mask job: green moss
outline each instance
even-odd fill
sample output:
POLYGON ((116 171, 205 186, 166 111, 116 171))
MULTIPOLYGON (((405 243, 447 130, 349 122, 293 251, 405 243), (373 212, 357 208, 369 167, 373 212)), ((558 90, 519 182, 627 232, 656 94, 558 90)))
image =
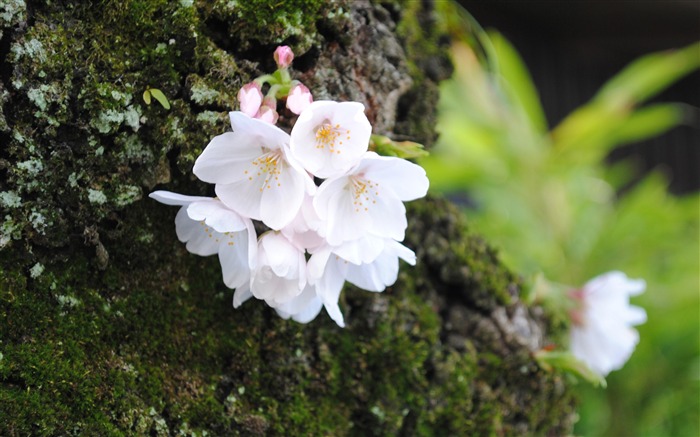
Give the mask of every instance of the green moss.
POLYGON ((293 0, 274 3, 264 0, 219 0, 205 6, 205 14, 209 20, 214 20, 220 25, 228 28, 228 34, 232 38, 231 47, 237 50, 246 51, 254 47, 265 46, 271 47, 275 45, 290 44, 298 55, 305 52, 314 44, 318 42, 317 23, 330 15, 336 18, 348 7, 346 2, 330 2, 323 0, 293 0), (232 24, 236 28, 229 28, 232 24))
MULTIPOLYGON (((78 253, 69 261, 48 261, 40 275, 29 275, 36 268, 25 262, 4 257, 0 286, 0 307, 3 338, 0 368, 0 415, 14 419, 2 426, 18 434, 111 433, 117 430, 157 434, 183 429, 221 434, 261 431, 274 435, 321 434, 395 435, 401 432, 429 435, 438 429, 455 434, 513 432, 508 414, 522 409, 509 402, 510 391, 533 380, 518 370, 525 365, 531 373, 535 363, 527 353, 505 357, 469 346, 462 353, 442 347, 444 322, 435 308, 437 295, 427 283, 439 284, 441 272, 432 270, 432 255, 422 254, 421 267, 404 269, 397 284, 382 295, 349 288, 342 304, 349 326, 344 330, 337 327, 323 314, 308 327, 279 319, 259 302, 249 302, 235 312, 230 305, 230 291, 222 287, 217 259, 189 256, 171 232, 154 232, 152 244, 134 240, 113 250, 108 270, 99 278, 91 274, 90 252, 78 253), (161 252, 145 250, 155 245, 161 252)), ((543 404, 522 421, 537 430, 548 420, 555 424, 560 412, 553 409, 550 389, 529 389, 534 405, 543 404)), ((450 236, 457 247, 470 244, 459 228, 461 221, 451 214, 432 214, 440 223, 456 223, 439 231, 442 237, 450 236)), ((141 227, 143 212, 139 205, 124 216, 124 227, 141 227)), ((411 223, 423 220, 414 210, 447 210, 444 204, 431 202, 414 205, 411 223)), ((487 253, 470 250, 475 265, 498 267, 487 253)), ((150 218, 171 229, 174 211, 162 210, 150 218)), ((413 245, 425 241, 415 234, 413 245)))
POLYGON ((399 133, 407 135, 411 138, 418 138, 428 149, 436 139, 435 128, 437 121, 434 105, 439 96, 438 82, 448 78, 452 73, 452 65, 447 53, 449 42, 447 35, 447 21, 453 7, 450 2, 397 1, 393 3, 388 3, 386 7, 400 11, 401 18, 397 24, 396 34, 402 39, 405 48, 409 72, 414 79, 414 85, 402 98, 400 104, 405 113, 395 129, 399 133))

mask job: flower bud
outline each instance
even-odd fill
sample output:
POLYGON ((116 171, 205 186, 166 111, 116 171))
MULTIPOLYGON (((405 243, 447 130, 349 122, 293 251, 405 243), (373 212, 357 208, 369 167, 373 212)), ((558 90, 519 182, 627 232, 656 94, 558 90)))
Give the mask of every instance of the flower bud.
POLYGON ((294 54, 289 46, 279 46, 274 53, 274 58, 277 64, 278 68, 283 69, 288 68, 291 64, 294 58, 294 54))
POLYGON ((254 81, 243 86, 238 93, 238 98, 241 112, 253 118, 261 106, 263 99, 263 95, 261 91, 261 86, 254 81))
POLYGON ((277 101, 275 97, 269 96, 265 96, 262 102, 262 107, 267 107, 271 109, 276 110, 277 106, 277 101))
POLYGON ((260 109, 255 116, 255 118, 259 119, 273 125, 278 121, 279 116, 276 110, 268 106, 262 105, 260 109))
POLYGON ((289 110, 295 114, 299 114, 305 109, 313 102, 313 98, 311 93, 309 89, 304 85, 299 83, 292 87, 287 98, 286 105, 289 110))

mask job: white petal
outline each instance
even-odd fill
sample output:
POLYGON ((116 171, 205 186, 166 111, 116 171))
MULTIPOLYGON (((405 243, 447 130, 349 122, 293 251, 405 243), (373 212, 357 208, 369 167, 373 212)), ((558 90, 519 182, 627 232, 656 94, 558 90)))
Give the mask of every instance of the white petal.
POLYGON ((338 246, 333 248, 333 253, 347 261, 354 264, 365 264, 373 262, 382 252, 385 247, 385 239, 372 235, 367 235, 359 239, 345 242, 338 246))
POLYGON ((251 271, 256 268, 258 251, 257 238, 256 231, 253 224, 251 220, 246 220, 246 224, 248 243, 248 264, 251 271))
MULTIPOLYGON (((364 207, 365 209, 364 213, 368 214, 372 221, 371 227, 367 230, 376 235, 401 241, 404 239, 405 233, 407 226, 406 211, 402 202, 397 198, 392 195, 376 196, 372 204, 364 207)), ((364 214, 361 209, 358 214, 364 214)))
POLYGON ((189 196, 162 190, 158 190, 153 192, 149 194, 149 197, 159 202, 167 205, 176 206, 180 206, 187 205, 193 202, 199 201, 212 200, 212 198, 207 197, 193 196, 189 196))
POLYGON ((390 239, 385 239, 385 250, 372 262, 368 264, 357 265, 349 264, 347 274, 347 280, 353 284, 365 290, 379 292, 392 285, 396 282, 399 270, 399 265, 398 258, 402 258, 409 263, 415 264, 415 253, 401 244, 390 239))
POLYGON ((369 151, 363 158, 357 172, 363 172, 366 179, 380 182, 383 189, 390 189, 401 201, 409 201, 424 197, 427 193, 429 182, 425 170, 421 167, 404 159, 393 157, 383 157, 369 151))
POLYGON ((321 300, 329 316, 341 327, 345 326, 343 316, 338 304, 340 294, 342 290, 345 279, 348 264, 343 260, 336 256, 331 256, 326 265, 323 275, 315 284, 317 294, 321 300))
POLYGON ((307 272, 309 283, 314 284, 322 277, 326 267, 331 255, 331 250, 330 246, 325 246, 313 254, 312 254, 307 263, 307 272))
POLYGON ((271 268, 263 263, 259 257, 258 262, 258 266, 252 274, 251 285, 251 291, 254 296, 259 299, 265 300, 270 306, 274 307, 287 302, 301 293, 302 289, 298 285, 298 281, 288 279, 275 275, 271 268))
POLYGON ((217 231, 222 233, 229 232, 238 232, 246 229, 246 225, 243 218, 234 211, 227 208, 222 202, 217 199, 208 199, 204 201, 193 202, 188 206, 187 211, 190 218, 196 221, 203 221, 217 231))
POLYGON ((325 220, 325 229, 319 233, 324 234, 329 244, 337 246, 346 241, 350 241, 363 237, 371 225, 371 219, 368 214, 362 213, 354 204, 355 200, 353 197, 349 178, 342 177, 337 179, 325 181, 319 188, 314 200, 314 207, 321 220, 325 220))
POLYGON ((613 294, 636 295, 641 294, 644 290, 646 285, 644 280, 633 280, 628 278, 623 272, 617 271, 611 271, 596 277, 586 283, 584 289, 588 295, 597 295, 604 296, 613 294))
POLYGON ((251 290, 254 296, 260 299, 265 299, 269 306, 276 307, 286 303, 301 293, 306 284, 306 263, 304 255, 290 243, 278 232, 268 232, 260 237, 258 244, 257 265, 252 275, 251 290))
POLYGON ((260 188, 254 184, 249 183, 249 181, 245 180, 229 184, 216 184, 215 189, 217 195, 225 205, 243 216, 256 220, 260 220, 260 206, 262 198, 260 188))
POLYGON ((300 323, 307 323, 314 319, 320 312, 323 305, 321 301, 318 297, 314 297, 314 299, 308 303, 304 309, 298 313, 293 315, 292 319, 300 323))
POLYGON ((315 289, 313 286, 307 285, 302 293, 283 305, 274 308, 280 316, 286 319, 291 318, 300 323, 307 323, 314 319, 319 313, 322 307, 322 301, 317 297, 315 289))
POLYGON ((194 174, 201 180, 205 182, 221 184, 231 183, 241 179, 242 172, 247 169, 247 165, 258 157, 264 154, 263 146, 258 137, 250 133, 237 131, 224 133, 213 138, 196 161, 193 170, 194 174))
POLYGON ((305 175, 297 171, 286 163, 280 164, 281 171, 278 176, 268 183, 263 190, 260 208, 260 213, 261 219, 265 224, 273 229, 278 230, 290 223, 300 210, 304 198, 305 190, 304 181, 305 175))
POLYGON ((240 232, 228 233, 228 235, 222 235, 222 240, 220 244, 218 253, 224 282, 228 288, 237 288, 245 284, 249 283, 251 275, 249 262, 248 231, 242 231, 240 232))
POLYGON ((383 254, 373 262, 369 264, 357 265, 349 265, 347 276, 347 281, 358 287, 368 291, 377 292, 383 291, 388 285, 392 285, 396 280, 398 272, 398 259, 387 254, 383 254))
POLYGON ((183 206, 178 212, 175 220, 177 237, 181 242, 186 243, 186 247, 189 252, 202 256, 208 256, 218 253, 220 234, 205 224, 191 219, 187 213, 187 207, 183 206))
POLYGON ((268 264, 278 276, 286 276, 289 271, 293 270, 298 262, 300 251, 296 248, 281 234, 274 232, 268 232, 261 236, 259 242, 260 249, 265 252, 268 264))
POLYGON ((630 325, 639 325, 645 323, 647 320, 647 315, 645 310, 639 307, 635 306, 628 306, 627 313, 623 321, 630 325))
POLYGON ((258 119, 252 118, 241 112, 235 111, 229 113, 232 128, 234 132, 244 133, 254 138, 254 141, 269 149, 275 150, 280 148, 285 144, 289 144, 290 140, 289 134, 277 127, 258 119))
POLYGON ((392 246, 392 249, 397 256, 402 259, 410 265, 415 267, 416 261, 416 256, 414 252, 410 249, 402 244, 396 241, 388 241, 387 244, 392 246))
POLYGON ((240 307, 242 304, 253 296, 250 290, 250 283, 246 283, 235 289, 233 297, 233 307, 236 308, 240 307))

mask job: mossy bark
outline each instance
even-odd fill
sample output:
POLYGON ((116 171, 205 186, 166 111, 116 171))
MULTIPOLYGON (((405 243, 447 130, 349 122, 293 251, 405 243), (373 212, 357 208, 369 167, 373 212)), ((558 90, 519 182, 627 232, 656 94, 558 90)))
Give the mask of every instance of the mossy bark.
POLYGON ((234 311, 216 259, 192 256, 176 239, 173 220, 176 211, 143 197, 156 186, 187 194, 210 194, 211 188, 193 178, 191 165, 212 136, 227 130, 227 111, 235 107, 235 92, 242 84, 273 68, 272 52, 278 44, 290 44, 298 55, 292 72, 322 98, 363 101, 376 132, 432 144, 438 81, 450 75, 438 6, 428 2, 389 3, 304 1, 212 1, 127 0, 98 2, 57 2, 6 0, 0 4, 0 310, 0 435, 112 434, 387 435, 567 434, 572 422, 571 398, 561 376, 540 370, 530 354, 543 346, 549 333, 538 309, 525 307, 518 299, 519 284, 484 241, 468 232, 459 212, 445 201, 430 198, 410 204, 407 245, 417 250, 418 266, 403 269, 396 285, 380 295, 346 287, 341 304, 349 327, 341 330, 323 314, 306 326, 282 320, 258 301, 234 311), (146 105, 141 96, 148 87, 161 89, 172 105, 169 111, 157 103, 146 105))

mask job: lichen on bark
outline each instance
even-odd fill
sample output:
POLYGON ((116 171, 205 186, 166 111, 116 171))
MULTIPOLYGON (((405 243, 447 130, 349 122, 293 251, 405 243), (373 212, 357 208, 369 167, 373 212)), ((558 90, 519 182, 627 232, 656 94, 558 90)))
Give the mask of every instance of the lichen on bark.
POLYGON ((541 371, 530 356, 549 336, 541 314, 518 301, 519 280, 500 264, 494 251, 480 238, 468 232, 459 212, 443 200, 427 199, 410 205, 407 245, 417 250, 418 267, 403 269, 396 285, 380 295, 347 287, 341 304, 349 327, 340 330, 323 315, 307 326, 282 320, 263 305, 251 301, 235 312, 215 259, 191 256, 176 239, 172 222, 175 211, 143 198, 156 186, 189 194, 207 194, 211 189, 192 177, 192 164, 211 137, 227 129, 226 115, 240 86, 273 66, 272 53, 277 44, 290 44, 298 55, 292 73, 310 86, 319 98, 363 101, 376 132, 431 144, 433 137, 437 82, 450 74, 438 12, 432 2, 283 2, 274 9, 269 2, 133 0, 92 3, 13 0, 0 5, 0 266, 0 435, 111 434, 395 435, 468 434, 565 434, 571 428, 571 400, 561 376, 541 371), (146 105, 141 96, 148 87, 162 90, 172 106, 146 105))

